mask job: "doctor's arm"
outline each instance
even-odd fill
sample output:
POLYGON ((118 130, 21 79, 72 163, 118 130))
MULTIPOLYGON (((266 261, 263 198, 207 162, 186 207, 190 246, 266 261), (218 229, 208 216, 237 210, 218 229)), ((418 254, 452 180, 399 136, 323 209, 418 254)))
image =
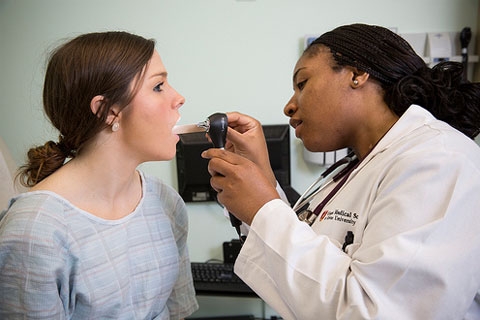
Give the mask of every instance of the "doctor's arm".
POLYGON ((248 284, 271 306, 286 319, 315 319, 320 313, 324 318, 349 319, 379 318, 384 319, 451 319, 460 317, 466 313, 479 287, 480 280, 478 275, 480 246, 478 231, 478 223, 474 223, 479 200, 458 189, 453 189, 437 183, 440 172, 444 181, 454 181, 476 191, 480 186, 479 173, 470 165, 475 178, 470 177, 462 170, 456 172, 454 161, 432 157, 419 163, 417 159, 402 159, 398 164, 399 171, 395 166, 376 184, 371 184, 374 189, 362 192, 375 192, 375 198, 368 210, 368 224, 364 230, 361 242, 355 241, 355 250, 343 252, 339 242, 324 234, 317 234, 314 229, 299 221, 292 210, 282 201, 273 200, 264 205, 253 219, 249 235, 236 262, 235 271, 248 284), (444 167, 448 164, 452 170, 445 172, 444 167), (404 167, 412 167, 417 169, 404 171, 404 167), (426 200, 429 195, 437 200, 426 200))

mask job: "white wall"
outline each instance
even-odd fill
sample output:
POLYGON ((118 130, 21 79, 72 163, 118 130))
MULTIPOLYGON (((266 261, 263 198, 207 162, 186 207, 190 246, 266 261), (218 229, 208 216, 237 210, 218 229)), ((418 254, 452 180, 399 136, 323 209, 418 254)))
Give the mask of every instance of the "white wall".
MULTIPOLYGON (((198 122, 214 112, 237 110, 257 117, 266 124, 288 123, 281 109, 292 93, 291 75, 294 65, 303 45, 303 36, 307 34, 320 34, 341 24, 361 22, 399 28, 398 33, 459 31, 466 25, 477 31, 478 0, 350 0, 336 1, 314 0, 141 0, 134 1, 97 0, 0 0, 0 135, 8 145, 17 163, 22 164, 27 147, 58 137, 43 116, 41 105, 41 91, 46 54, 63 39, 87 32, 115 29, 128 31, 156 39, 158 49, 168 70, 170 82, 187 99, 182 109, 182 123, 198 122)), ((202 261, 212 258, 222 258, 222 242, 237 237, 228 221, 223 218, 220 206, 213 204, 189 204, 190 216, 190 252, 193 261, 202 261)), ((293 185, 300 192, 319 174, 320 168, 305 164, 301 158, 300 142, 293 140, 292 147, 293 185)), ((262 308, 247 298, 239 308, 220 302, 227 307, 218 309, 212 301, 202 298, 202 309, 197 315, 232 312, 263 313, 262 308)), ((144 164, 148 171, 161 177, 168 183, 176 186, 175 162, 144 164)))

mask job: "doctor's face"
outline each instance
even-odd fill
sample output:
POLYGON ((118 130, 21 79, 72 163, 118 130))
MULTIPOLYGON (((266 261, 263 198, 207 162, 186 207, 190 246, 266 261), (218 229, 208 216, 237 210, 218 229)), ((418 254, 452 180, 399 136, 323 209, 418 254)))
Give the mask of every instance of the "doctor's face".
POLYGON ((352 75, 347 68, 333 69, 334 61, 328 48, 321 46, 315 55, 305 54, 298 60, 293 73, 293 85, 294 93, 284 109, 284 114, 291 118, 290 123, 295 130, 296 136, 302 140, 307 150, 316 152, 321 151, 330 151, 346 147, 349 133, 354 122, 352 111, 348 99, 352 75))

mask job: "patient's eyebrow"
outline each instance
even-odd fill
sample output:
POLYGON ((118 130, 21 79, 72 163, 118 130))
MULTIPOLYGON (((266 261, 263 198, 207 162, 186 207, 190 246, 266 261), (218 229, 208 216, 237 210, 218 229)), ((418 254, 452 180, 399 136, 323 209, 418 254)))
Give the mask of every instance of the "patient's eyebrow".
POLYGON ((151 75, 150 78, 159 77, 167 77, 168 75, 169 74, 166 71, 157 73, 151 75))

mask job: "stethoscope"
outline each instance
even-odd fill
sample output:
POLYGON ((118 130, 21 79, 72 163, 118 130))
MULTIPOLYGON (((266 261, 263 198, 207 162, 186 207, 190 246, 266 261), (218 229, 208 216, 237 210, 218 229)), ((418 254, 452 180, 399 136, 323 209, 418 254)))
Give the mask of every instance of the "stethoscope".
POLYGON ((312 225, 323 208, 326 204, 336 193, 346 181, 351 172, 357 167, 360 162, 352 151, 348 155, 333 164, 324 171, 305 191, 299 198, 292 208, 297 213, 298 219, 305 222, 309 225, 312 225), (309 204, 313 198, 330 185, 339 182, 330 193, 325 198, 325 199, 318 204, 313 211, 309 209, 309 204))

